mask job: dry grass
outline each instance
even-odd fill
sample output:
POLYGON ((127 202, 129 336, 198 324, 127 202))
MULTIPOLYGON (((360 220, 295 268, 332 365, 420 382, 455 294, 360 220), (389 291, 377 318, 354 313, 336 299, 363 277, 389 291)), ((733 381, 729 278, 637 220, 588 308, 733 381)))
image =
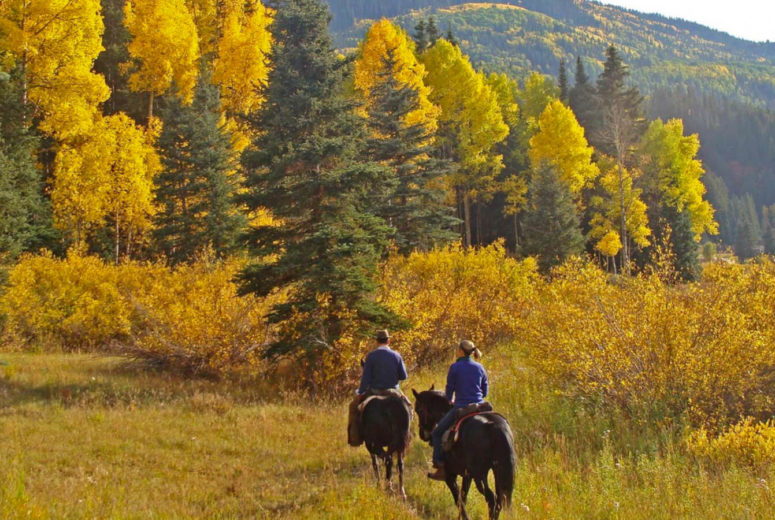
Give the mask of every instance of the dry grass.
MULTIPOLYGON (((1 354, 0 379, 0 500, 0 518, 304 518, 359 519, 452 518, 456 512, 444 486, 423 478, 429 448, 415 439, 408 457, 407 504, 373 487, 365 449, 349 449, 345 441, 345 403, 308 403, 297 395, 272 396, 252 382, 191 380, 125 366, 120 359, 77 355, 1 354)), ((544 390, 520 364, 505 358, 488 359, 494 391, 493 401, 513 422, 520 458, 513 508, 506 518, 646 518, 772 518, 773 498, 768 482, 775 474, 757 474, 733 468, 705 469, 675 449, 668 434, 650 433, 622 421, 594 416, 544 390)), ((484 501, 474 492, 469 510, 475 518, 485 518, 484 501)), ((426 388, 439 373, 413 376, 412 386, 426 388)))

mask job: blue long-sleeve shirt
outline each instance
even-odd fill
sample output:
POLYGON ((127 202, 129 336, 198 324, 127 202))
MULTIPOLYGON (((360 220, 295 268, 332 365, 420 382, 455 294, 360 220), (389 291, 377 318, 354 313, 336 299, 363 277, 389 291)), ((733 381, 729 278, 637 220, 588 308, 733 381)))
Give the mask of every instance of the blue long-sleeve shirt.
POLYGON ((382 345, 367 355, 362 374, 360 386, 358 390, 359 394, 365 393, 368 389, 377 390, 381 390, 399 387, 399 381, 404 381, 407 377, 407 373, 404 362, 400 354, 394 351, 385 345, 382 345))
POLYGON ((448 372, 446 388, 446 396, 451 402, 454 394, 454 408, 459 408, 476 403, 482 403, 488 392, 488 380, 487 375, 483 366, 467 357, 461 357, 455 363, 451 365, 448 372))

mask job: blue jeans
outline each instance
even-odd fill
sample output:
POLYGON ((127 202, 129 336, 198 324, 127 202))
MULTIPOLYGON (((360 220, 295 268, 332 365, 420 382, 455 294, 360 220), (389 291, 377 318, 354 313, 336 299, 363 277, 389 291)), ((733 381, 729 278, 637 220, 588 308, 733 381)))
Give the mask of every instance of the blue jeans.
POLYGON ((445 431, 453 425, 455 414, 458 408, 452 408, 437 424, 431 434, 433 449, 433 456, 432 458, 434 466, 437 466, 444 463, 444 454, 442 444, 442 437, 445 431))

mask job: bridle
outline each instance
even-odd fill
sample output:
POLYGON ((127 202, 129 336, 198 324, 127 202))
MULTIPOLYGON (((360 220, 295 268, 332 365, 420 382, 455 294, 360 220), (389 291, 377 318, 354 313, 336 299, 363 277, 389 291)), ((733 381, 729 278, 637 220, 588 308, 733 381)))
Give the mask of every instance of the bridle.
POLYGON ((430 414, 426 405, 422 402, 418 402, 417 411, 419 421, 420 431, 420 435, 421 439, 428 441, 431 439, 431 434, 433 429, 435 426, 434 424, 429 430, 424 426, 426 423, 430 414))

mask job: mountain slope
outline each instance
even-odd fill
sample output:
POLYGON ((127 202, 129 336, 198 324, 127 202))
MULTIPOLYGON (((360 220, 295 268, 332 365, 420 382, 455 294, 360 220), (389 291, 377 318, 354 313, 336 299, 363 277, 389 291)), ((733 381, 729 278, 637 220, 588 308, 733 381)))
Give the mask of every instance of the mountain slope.
POLYGON ((555 75, 562 59, 571 64, 580 55, 589 73, 595 74, 601 70, 604 50, 610 42, 617 46, 624 59, 632 68, 632 81, 646 92, 660 87, 682 84, 709 93, 733 97, 739 100, 775 109, 775 43, 748 42, 694 23, 638 13, 617 7, 582 1, 560 0, 504 0, 499 3, 466 3, 456 0, 397 0, 393 2, 374 0, 327 0, 335 18, 332 26, 338 46, 345 48, 355 47, 372 20, 385 16, 395 18, 396 22, 411 32, 420 18, 433 14, 441 31, 450 27, 477 66, 490 70, 504 71, 519 76, 533 70, 555 75))

